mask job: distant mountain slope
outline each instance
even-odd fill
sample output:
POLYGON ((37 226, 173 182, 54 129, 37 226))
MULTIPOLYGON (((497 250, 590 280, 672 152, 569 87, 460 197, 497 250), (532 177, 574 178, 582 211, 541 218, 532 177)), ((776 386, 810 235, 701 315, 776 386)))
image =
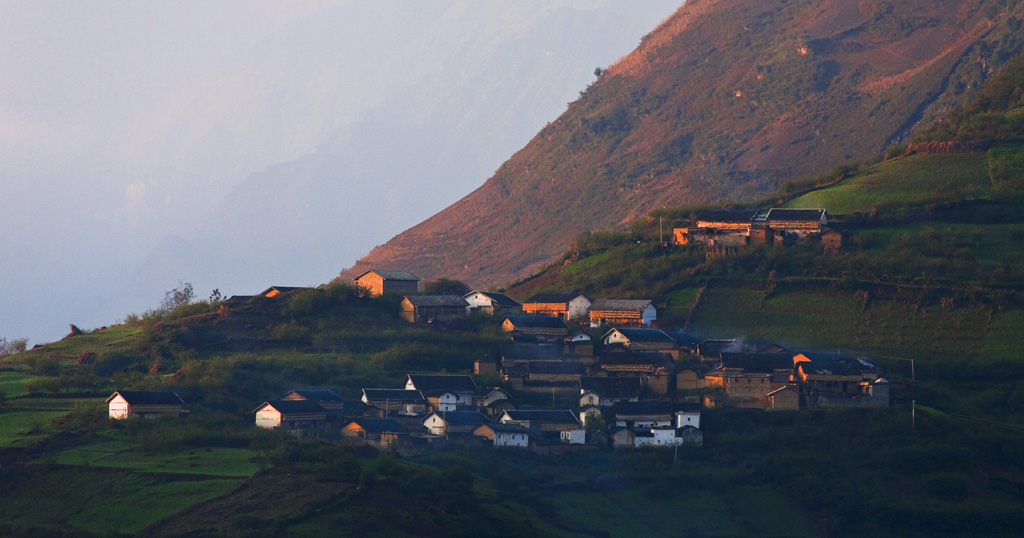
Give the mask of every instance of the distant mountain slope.
POLYGON ((664 205, 717 202, 768 193, 786 179, 817 174, 839 161, 872 158, 890 143, 906 138, 915 125, 935 119, 966 100, 994 70, 1022 48, 1020 2, 922 0, 910 2, 848 2, 841 0, 806 0, 781 3, 746 0, 692 0, 650 34, 633 53, 611 66, 569 109, 501 167, 484 185, 447 209, 380 246, 339 277, 345 280, 371 266, 403 268, 426 278, 446 275, 478 286, 499 285, 538 270, 562 252, 569 240, 581 232, 618 225, 664 205))

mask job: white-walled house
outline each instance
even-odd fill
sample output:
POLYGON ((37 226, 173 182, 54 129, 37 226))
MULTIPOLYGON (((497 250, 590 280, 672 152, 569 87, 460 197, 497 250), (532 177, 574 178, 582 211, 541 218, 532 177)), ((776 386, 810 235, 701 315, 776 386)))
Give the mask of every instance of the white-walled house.
POLYGON ((181 414, 185 412, 183 400, 175 393, 171 391, 117 391, 107 398, 109 417, 113 419, 123 419, 133 417, 154 418, 163 414, 181 414))
POLYGON ((278 428, 300 428, 320 426, 326 423, 327 415, 326 410, 315 402, 308 400, 282 400, 265 402, 252 412, 256 414, 255 422, 256 426, 269 429, 278 428))
POLYGON ((586 444, 586 430, 582 429, 573 429, 571 430, 562 430, 560 433, 560 438, 563 443, 572 444, 586 444))
POLYGON ((473 432, 475 436, 487 439, 492 440, 495 447, 518 447, 525 448, 529 446, 529 429, 517 424, 487 423, 479 426, 473 432))
POLYGON ((677 407, 675 427, 680 428, 687 426, 691 426, 700 429, 700 424, 701 408, 699 403, 694 404, 681 404, 677 407))

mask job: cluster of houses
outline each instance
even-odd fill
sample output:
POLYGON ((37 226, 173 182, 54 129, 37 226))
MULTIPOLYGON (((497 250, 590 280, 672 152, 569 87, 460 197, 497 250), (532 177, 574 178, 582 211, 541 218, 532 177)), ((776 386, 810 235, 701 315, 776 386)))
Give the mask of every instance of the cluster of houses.
POLYGON ((673 228, 674 243, 682 245, 698 243, 714 247, 740 247, 750 245, 790 244, 804 242, 819 241, 828 248, 839 248, 842 243, 842 235, 827 226, 827 213, 825 209, 796 209, 772 208, 768 210, 708 210, 699 214, 693 227, 673 228))
MULTIPOLYGON (((569 334, 565 322, 555 316, 522 315, 505 318, 514 327, 498 358, 483 357, 473 365, 477 376, 504 378, 510 388, 479 387, 472 375, 407 374, 404 387, 364 388, 358 401, 346 400, 329 390, 294 390, 253 410, 256 427, 297 430, 318 429, 385 447, 458 441, 527 448, 545 454, 590 449, 702 445, 701 410, 709 406, 725 405, 772 410, 796 410, 806 407, 888 407, 889 385, 874 362, 836 352, 794 352, 775 345, 754 349, 737 340, 696 340, 684 333, 669 333, 653 327, 612 327, 595 343, 586 333, 569 334), (520 318, 547 319, 547 323, 523 323, 520 318), (536 405, 550 395, 552 405, 536 405), (531 401, 533 405, 518 405, 516 399, 531 401)), ((108 398, 110 418, 149 417, 164 413, 188 413, 179 396, 169 391, 118 391, 108 398)))
MULTIPOLYGON (((652 301, 645 299, 591 299, 580 293, 538 294, 521 303, 502 293, 475 291, 462 295, 419 295, 419 278, 402 270, 367 270, 354 283, 368 295, 402 294, 401 315, 410 322, 430 323, 467 317, 474 311, 502 318, 501 327, 510 336, 496 357, 484 356, 473 364, 476 378, 503 379, 505 387, 479 387, 472 375, 408 374, 404 387, 363 388, 359 400, 346 400, 329 390, 294 390, 253 410, 256 427, 301 430, 315 428, 382 446, 459 440, 552 453, 610 447, 702 445, 701 409, 722 405, 772 410, 794 410, 817 407, 888 407, 889 385, 873 361, 836 352, 792 351, 777 345, 754 347, 734 339, 697 339, 683 332, 671 332, 656 328, 657 312, 652 301), (607 328, 598 339, 595 332, 571 332, 568 325, 607 328)), ((771 210, 764 214, 752 212, 704 212, 696 229, 677 230, 677 241, 744 236, 746 242, 789 240, 789 234, 821 234, 826 216, 824 210, 771 210)), ((166 391, 117 391, 108 399, 110 418, 149 417, 165 413, 187 414, 185 403, 174 393, 166 391)), ((302 288, 270 287, 262 297, 284 297, 302 288)))

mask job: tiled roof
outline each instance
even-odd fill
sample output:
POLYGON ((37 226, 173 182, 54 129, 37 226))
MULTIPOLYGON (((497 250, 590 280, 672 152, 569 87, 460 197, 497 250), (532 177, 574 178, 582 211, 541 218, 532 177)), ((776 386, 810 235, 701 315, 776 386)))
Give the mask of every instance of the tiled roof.
POLYGON ((367 271, 355 279, 357 280, 370 273, 374 273, 386 280, 420 281, 418 280, 420 279, 411 273, 405 271, 397 270, 373 269, 367 271))
POLYGON ((439 416, 444 420, 446 424, 453 425, 478 425, 492 422, 486 416, 479 412, 475 411, 450 411, 446 412, 435 412, 431 414, 439 416))
POLYGON ((314 413, 321 413, 325 412, 324 408, 315 402, 308 400, 279 400, 275 401, 267 401, 256 410, 262 409, 263 407, 270 406, 283 414, 314 413))
POLYGON ((515 327, 526 328, 536 328, 567 329, 566 323, 556 317, 539 315, 510 315, 506 317, 515 327))
POLYGON ((282 397, 282 399, 290 394, 295 394, 306 400, 339 402, 343 401, 341 397, 329 390, 317 389, 301 389, 291 391, 282 397))
POLYGON ((404 298, 415 307, 428 307, 433 306, 456 307, 467 307, 468 303, 460 295, 409 295, 404 298))
POLYGON ((611 329, 621 334, 630 341, 631 344, 640 343, 657 343, 676 344, 676 340, 660 329, 648 328, 627 328, 622 328, 611 329))
POLYGON ((567 304, 574 299, 580 296, 582 294, 573 292, 575 293, 547 293, 537 294, 522 302, 525 303, 556 303, 567 304))
POLYGON ((183 405, 184 403, 178 395, 171 391, 117 391, 106 400, 107 404, 119 394, 129 405, 183 405))
POLYGON ((502 293, 478 291, 473 291, 463 296, 465 298, 475 294, 480 294, 486 296, 499 306, 515 308, 522 306, 519 302, 502 293))
POLYGON ((502 346, 501 351, 502 357, 506 359, 533 359, 531 360, 544 359, 552 360, 564 358, 565 354, 560 346, 553 344, 511 343, 502 346))
POLYGON ((774 221, 799 221, 820 222, 825 216, 825 209, 795 209, 773 208, 768 212, 766 220, 769 222, 774 221))
POLYGON ((358 425, 368 432, 375 433, 400 433, 407 432, 408 428, 404 427, 398 422, 392 419, 368 418, 358 418, 350 421, 345 425, 354 423, 358 425))
POLYGON ((511 420, 516 421, 547 422, 561 423, 578 422, 576 417, 570 410, 508 410, 504 412, 511 420))
POLYGON ((389 400, 393 402, 414 403, 423 403, 425 399, 421 391, 417 390, 394 389, 384 388, 365 388, 361 390, 368 401, 376 401, 389 400))
POLYGON ((735 368, 750 372, 770 373, 776 370, 793 370, 793 354, 781 352, 777 353, 750 353, 722 352, 721 357, 722 365, 727 368, 735 368))
POLYGON ((750 222, 756 214, 756 211, 750 210, 709 210, 701 212, 697 217, 697 220, 704 221, 731 222, 737 223, 750 222))
POLYGON ((566 375, 583 375, 586 371, 586 367, 582 362, 562 361, 531 361, 529 364, 529 370, 531 374, 566 375))
POLYGON ((590 311, 641 311, 651 304, 651 300, 647 299, 595 299, 590 307, 590 311))
POLYGON ((612 411, 617 415, 650 415, 671 414, 674 410, 674 406, 672 402, 666 402, 646 401, 644 402, 615 402, 612 407, 612 411))
POLYGON ((477 388, 471 376, 467 375, 443 375, 421 374, 408 374, 408 377, 412 382, 415 389, 423 392, 440 391, 467 392, 476 392, 477 388))
POLYGON ((580 381, 581 392, 592 391, 606 398, 615 398, 631 396, 638 396, 643 388, 640 377, 582 377, 580 381))

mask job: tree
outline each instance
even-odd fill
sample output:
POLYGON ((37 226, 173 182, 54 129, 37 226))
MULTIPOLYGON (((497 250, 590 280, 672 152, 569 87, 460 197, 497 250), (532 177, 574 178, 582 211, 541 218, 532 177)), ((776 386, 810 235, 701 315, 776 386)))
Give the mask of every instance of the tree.
POLYGON ((178 281, 180 286, 166 292, 163 300, 160 306, 160 310, 167 312, 188 304, 192 302, 194 298, 194 292, 192 283, 178 281))
POLYGON ((464 295, 472 290, 467 285, 461 281, 443 278, 426 283, 423 288, 422 293, 425 295, 464 295))
POLYGON ((0 358, 9 356, 17 353, 24 352, 27 348, 28 339, 24 338, 20 338, 9 340, 5 337, 0 337, 0 358))

